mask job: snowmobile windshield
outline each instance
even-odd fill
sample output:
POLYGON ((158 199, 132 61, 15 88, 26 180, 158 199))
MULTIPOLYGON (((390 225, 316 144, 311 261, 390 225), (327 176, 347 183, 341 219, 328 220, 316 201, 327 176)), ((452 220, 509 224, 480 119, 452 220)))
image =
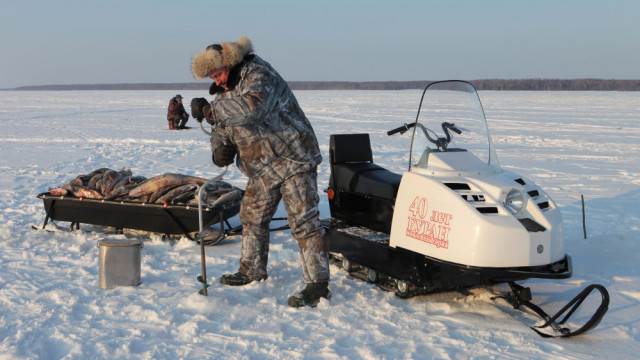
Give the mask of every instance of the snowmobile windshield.
POLYGON ((473 160, 457 164, 452 163, 448 170, 455 171, 469 169, 470 164, 476 170, 490 169, 494 171, 500 171, 499 165, 491 139, 482 106, 476 90, 471 83, 460 81, 444 81, 430 84, 424 91, 416 119, 411 148, 410 169, 425 170, 434 174, 443 170, 442 161, 429 161, 431 153, 431 158, 445 159, 464 158, 473 160), (455 152, 460 156, 452 156, 455 152))

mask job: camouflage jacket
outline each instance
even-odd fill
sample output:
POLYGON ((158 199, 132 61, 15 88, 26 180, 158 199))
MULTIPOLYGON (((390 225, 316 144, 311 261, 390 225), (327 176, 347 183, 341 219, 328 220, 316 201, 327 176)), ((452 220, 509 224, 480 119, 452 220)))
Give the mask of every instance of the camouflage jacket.
POLYGON ((248 55, 238 70, 237 79, 234 87, 217 95, 211 103, 211 116, 207 119, 214 132, 236 147, 238 153, 237 166, 248 177, 258 176, 270 181, 281 181, 297 174, 313 170, 321 163, 322 159, 317 140, 313 129, 288 85, 272 66, 256 55, 248 55))

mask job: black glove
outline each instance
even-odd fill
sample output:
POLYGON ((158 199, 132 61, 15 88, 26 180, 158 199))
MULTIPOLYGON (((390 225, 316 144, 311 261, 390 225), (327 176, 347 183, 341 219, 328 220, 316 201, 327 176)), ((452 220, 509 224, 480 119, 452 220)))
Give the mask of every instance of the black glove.
POLYGON ((219 139, 212 137, 210 141, 212 148, 212 160, 215 165, 219 167, 223 167, 229 165, 233 163, 235 158, 236 152, 235 148, 231 145, 226 144, 219 139))
POLYGON ((225 92, 226 90, 222 87, 217 85, 216 82, 213 82, 209 89, 209 94, 212 95, 213 95, 225 92))
POLYGON ((194 118, 199 122, 200 122, 205 118, 204 107, 206 106, 210 106, 208 101, 204 98, 193 98, 191 101, 191 113, 194 118))

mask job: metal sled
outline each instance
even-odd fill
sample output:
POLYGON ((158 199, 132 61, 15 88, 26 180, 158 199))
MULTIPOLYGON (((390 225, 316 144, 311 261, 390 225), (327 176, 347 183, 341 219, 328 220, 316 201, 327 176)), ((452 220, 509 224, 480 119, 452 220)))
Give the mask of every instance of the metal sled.
MULTIPOLYGON (((198 206, 178 205, 132 202, 82 198, 70 196, 55 196, 45 192, 36 196, 43 200, 46 214, 43 226, 45 228, 49 220, 66 221, 71 223, 71 228, 79 229, 79 223, 109 226, 119 229, 133 229, 160 233, 165 235, 182 234, 188 238, 194 240, 190 234, 199 230, 199 219, 198 206)), ((216 243, 226 236, 236 232, 226 220, 238 214, 240 207, 240 200, 212 208, 206 207, 202 208, 203 225, 207 227, 217 222, 221 224, 219 238, 207 242, 216 243), (225 231, 225 222, 228 226, 225 231)))

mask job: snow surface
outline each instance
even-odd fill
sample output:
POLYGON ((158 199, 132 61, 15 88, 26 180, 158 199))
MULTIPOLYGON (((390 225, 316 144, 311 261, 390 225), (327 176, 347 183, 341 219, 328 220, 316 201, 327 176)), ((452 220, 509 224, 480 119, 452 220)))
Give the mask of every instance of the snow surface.
MULTIPOLYGON (((554 313, 589 283, 604 284, 611 294, 611 308, 599 327, 586 335, 570 339, 543 339, 528 328, 540 323, 535 316, 512 309, 506 302, 490 298, 509 289, 504 285, 404 299, 352 278, 332 264, 331 299, 314 308, 294 309, 286 305, 288 295, 302 287, 297 244, 288 231, 272 232, 268 280, 241 288, 223 287, 218 283, 220 275, 237 270, 241 239, 236 235, 206 249, 209 297, 198 295, 200 267, 199 245, 188 240, 165 241, 159 236, 143 236, 141 286, 99 289, 98 240, 125 236, 105 234, 98 226, 82 225, 81 231, 67 232, 68 222, 34 231, 31 226, 41 227, 46 213, 36 194, 100 167, 131 168, 134 174, 151 176, 170 171, 210 178, 220 171, 211 164, 207 137, 196 128, 185 131, 167 131, 166 108, 174 91, 72 91, 68 92, 1 92, 0 115, 0 316, 0 359, 241 359, 432 359, 523 359, 635 359, 640 351, 640 184, 640 92, 480 92, 502 167, 533 179, 551 194, 562 210, 566 251, 573 257, 574 277, 566 280, 532 280, 524 283, 532 289, 535 302, 554 313), (581 195, 585 197, 588 238, 583 239, 581 195)), ((386 137, 385 131, 414 120, 421 91, 302 91, 295 93, 317 133, 326 160, 330 133, 370 132, 376 162, 398 173, 406 169, 409 136, 386 137)), ((246 179, 234 168, 225 179, 244 189, 246 179)), ((327 188, 329 167, 326 161, 319 168, 319 188, 327 188)), ((327 198, 322 192, 321 216, 329 217, 327 198)), ((183 91, 186 100, 204 93, 183 91)))

